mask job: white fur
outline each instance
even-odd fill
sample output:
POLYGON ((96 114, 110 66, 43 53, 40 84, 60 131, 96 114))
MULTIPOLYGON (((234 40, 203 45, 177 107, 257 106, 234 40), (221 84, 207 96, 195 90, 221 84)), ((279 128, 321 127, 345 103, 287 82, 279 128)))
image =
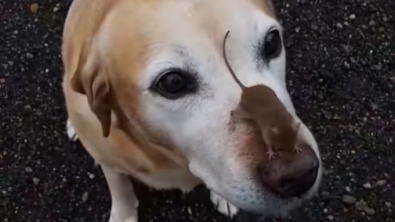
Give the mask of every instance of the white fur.
POLYGON ((128 176, 114 171, 114 170, 102 165, 102 170, 105 176, 111 194, 112 202, 111 212, 109 222, 137 222, 138 217, 137 214, 138 201, 134 193, 133 186, 128 176))
MULTIPOLYGON (((228 132, 229 113, 237 106, 241 93, 239 86, 235 83, 226 67, 221 54, 217 47, 210 41, 209 37, 200 33, 201 27, 182 17, 193 16, 193 10, 181 10, 163 17, 159 11, 157 15, 162 18, 162 22, 157 31, 162 33, 161 38, 156 45, 152 46, 155 53, 151 58, 140 84, 142 92, 142 100, 141 114, 148 123, 157 129, 167 133, 171 140, 180 147, 189 160, 191 173, 202 179, 208 187, 238 207, 253 211, 271 213, 280 213, 297 205, 301 200, 284 201, 272 195, 254 181, 241 160, 237 157, 238 141, 245 135, 242 130, 233 135, 228 132), (200 80, 200 89, 197 94, 174 100, 170 100, 152 94, 147 88, 163 69, 174 67, 194 69, 200 80), (181 55, 177 53, 176 47, 183 49, 187 55, 181 55), (177 29, 172 28, 176 23, 177 29)), ((232 0, 225 3, 221 1, 214 1, 212 7, 221 7, 219 19, 223 19, 224 24, 230 32, 227 44, 227 56, 239 78, 245 85, 265 84, 274 90, 277 95, 291 113, 296 116, 295 110, 285 85, 285 50, 267 66, 258 64, 254 50, 254 46, 264 38, 266 32, 272 27, 282 29, 277 21, 243 1, 232 0), (225 4, 219 6, 221 2, 225 4)), ((302 122, 302 136, 313 148, 319 157, 318 147, 311 133, 302 122)), ((318 188, 320 176, 311 192, 312 194, 318 188)))

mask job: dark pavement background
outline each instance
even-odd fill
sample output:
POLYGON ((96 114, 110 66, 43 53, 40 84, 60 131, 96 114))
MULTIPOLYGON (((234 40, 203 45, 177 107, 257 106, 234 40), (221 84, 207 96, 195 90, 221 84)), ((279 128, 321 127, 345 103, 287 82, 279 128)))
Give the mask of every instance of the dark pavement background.
MULTIPOLYGON (((291 221, 310 222, 332 221, 341 222, 362 222, 366 221, 383 222, 395 221, 395 140, 395 104, 394 100, 395 72, 395 0, 275 0, 281 18, 285 26, 288 68, 289 88, 300 116, 310 125, 319 142, 326 167, 325 177, 318 197, 294 213, 291 221)), ((62 66, 60 54, 61 32, 70 1, 52 0, 0 0, 0 221, 6 222, 74 222, 107 221, 110 208, 110 197, 101 171, 95 167, 92 160, 78 143, 69 142, 65 133, 66 116, 61 87, 62 66), (40 4, 36 15, 30 11, 31 3, 40 4)), ((226 222, 230 221, 215 211, 209 201, 207 189, 200 188, 186 196, 177 191, 162 192, 150 190, 138 183, 137 188, 141 204, 139 210, 140 222, 226 222)), ((250 222, 276 221, 253 216, 243 213, 233 221, 250 222)))

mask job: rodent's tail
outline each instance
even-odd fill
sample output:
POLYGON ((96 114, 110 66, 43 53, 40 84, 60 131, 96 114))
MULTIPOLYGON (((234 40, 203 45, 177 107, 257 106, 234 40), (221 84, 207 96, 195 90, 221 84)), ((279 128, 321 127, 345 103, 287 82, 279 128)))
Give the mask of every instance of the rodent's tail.
POLYGON ((230 32, 231 31, 228 31, 225 36, 223 42, 223 56, 227 67, 232 76, 238 85, 242 88, 246 88, 237 77, 230 65, 227 59, 226 54, 226 49, 225 51, 226 45, 226 41, 228 36, 230 32))

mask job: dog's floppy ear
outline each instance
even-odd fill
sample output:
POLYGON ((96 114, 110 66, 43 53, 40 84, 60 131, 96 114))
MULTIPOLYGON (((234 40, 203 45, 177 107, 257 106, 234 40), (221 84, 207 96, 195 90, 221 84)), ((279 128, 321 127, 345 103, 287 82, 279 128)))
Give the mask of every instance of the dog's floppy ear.
POLYGON ((73 73, 71 78, 70 83, 72 90, 87 96, 88 103, 93 113, 96 115, 102 126, 103 137, 108 137, 110 132, 111 120, 111 112, 110 85, 106 75, 105 70, 100 63, 97 54, 91 50, 87 51, 83 50, 80 55, 77 67, 75 73, 73 73))

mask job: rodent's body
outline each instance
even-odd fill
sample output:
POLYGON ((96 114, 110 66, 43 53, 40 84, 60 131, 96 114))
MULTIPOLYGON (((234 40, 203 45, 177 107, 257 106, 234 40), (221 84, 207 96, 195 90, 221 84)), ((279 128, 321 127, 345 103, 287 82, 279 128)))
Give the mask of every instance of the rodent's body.
POLYGON ((273 90, 264 85, 256 85, 251 87, 247 87, 242 90, 242 94, 239 106, 239 112, 242 112, 242 116, 251 120, 254 121, 261 130, 263 138, 267 144, 277 151, 284 150, 293 150, 297 142, 297 129, 292 116, 286 109, 284 105, 280 101, 273 90))
POLYGON ((295 150, 299 152, 297 137, 299 126, 299 124, 295 124, 293 116, 288 112, 286 108, 279 99, 274 91, 270 88, 264 85, 257 85, 249 87, 244 86, 234 73, 226 57, 225 48, 226 39, 229 33, 228 31, 224 38, 223 47, 223 54, 225 62, 232 76, 236 82, 242 89, 242 93, 238 108, 232 113, 251 120, 257 124, 257 126, 261 131, 263 139, 268 147, 269 160, 275 155, 275 151, 290 150, 295 150))

